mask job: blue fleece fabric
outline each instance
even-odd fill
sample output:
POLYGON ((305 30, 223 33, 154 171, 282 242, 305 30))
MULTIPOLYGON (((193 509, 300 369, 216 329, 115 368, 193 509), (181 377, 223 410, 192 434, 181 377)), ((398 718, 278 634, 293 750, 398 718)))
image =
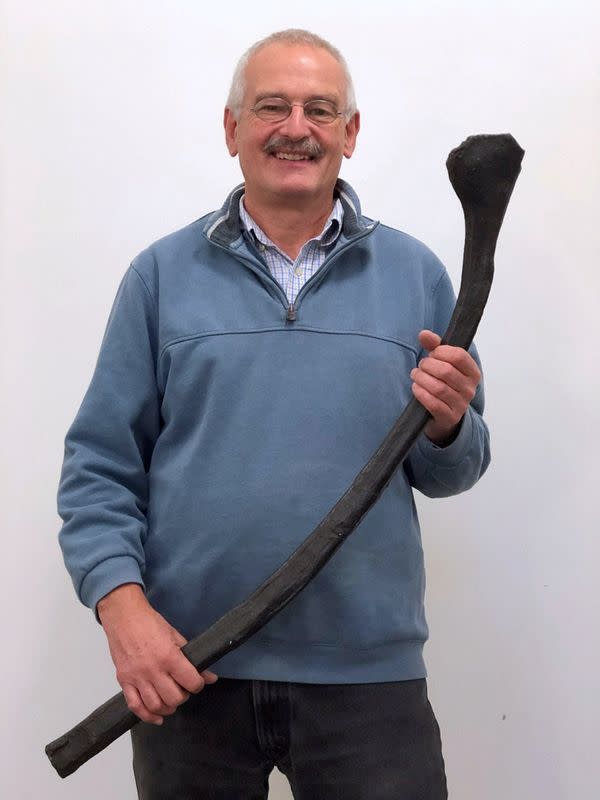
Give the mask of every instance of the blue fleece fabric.
MULTIPOLYGON (((153 244, 135 259, 122 280, 110 315, 92 381, 67 436, 58 500, 64 524, 59 537, 66 562, 81 601, 94 609, 99 599, 125 581, 144 585, 150 603, 189 639, 244 599, 291 554, 342 495, 412 397, 409 374, 421 356, 417 336, 424 327, 443 333, 454 305, 454 292, 441 262, 416 239, 363 217, 352 189, 340 180, 336 190, 344 205, 344 227, 334 250, 297 296, 292 322, 285 295, 240 229, 238 205, 243 186, 232 192, 222 209, 153 244)), ((488 432, 482 419, 483 393, 480 387, 454 442, 442 450, 422 436, 381 496, 353 534, 303 592, 247 642, 212 666, 220 676, 321 683, 372 682, 424 677, 422 653, 427 631, 423 605, 425 580, 419 527, 412 492, 413 487, 432 497, 456 494, 474 485, 489 462, 488 432)))

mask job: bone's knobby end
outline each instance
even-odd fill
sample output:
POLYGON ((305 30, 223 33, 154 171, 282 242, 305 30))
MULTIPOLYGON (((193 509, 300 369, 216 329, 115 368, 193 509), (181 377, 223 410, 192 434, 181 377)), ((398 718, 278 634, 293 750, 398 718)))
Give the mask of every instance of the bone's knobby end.
POLYGON ((509 133, 502 133, 500 134, 482 134, 470 135, 458 146, 449 153, 447 161, 448 166, 452 164, 456 159, 465 160, 470 159, 476 161, 495 152, 519 158, 519 162, 523 155, 524 151, 513 136, 509 133))
POLYGON ((483 206, 503 213, 519 173, 524 151, 510 133, 502 134, 483 134, 470 136, 449 154, 446 163, 451 183, 463 206, 483 206))

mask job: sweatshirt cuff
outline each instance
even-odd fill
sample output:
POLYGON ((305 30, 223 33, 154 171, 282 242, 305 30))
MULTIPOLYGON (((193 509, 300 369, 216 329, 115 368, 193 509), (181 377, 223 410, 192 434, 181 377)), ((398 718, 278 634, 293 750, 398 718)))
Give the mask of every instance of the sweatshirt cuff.
POLYGON ((446 467, 452 467, 458 465, 468 454, 471 448, 474 430, 473 427, 472 416, 473 412, 470 406, 466 412, 462 420, 460 429, 455 439, 450 444, 445 447, 440 447, 432 442, 423 434, 418 438, 416 446, 420 454, 426 459, 437 466, 446 467))
POLYGON ((139 565, 136 559, 130 556, 117 556, 104 560, 94 567, 85 577, 80 588, 80 597, 82 602, 93 610, 98 620, 96 606, 100 599, 118 586, 127 583, 136 583, 144 587, 139 565))

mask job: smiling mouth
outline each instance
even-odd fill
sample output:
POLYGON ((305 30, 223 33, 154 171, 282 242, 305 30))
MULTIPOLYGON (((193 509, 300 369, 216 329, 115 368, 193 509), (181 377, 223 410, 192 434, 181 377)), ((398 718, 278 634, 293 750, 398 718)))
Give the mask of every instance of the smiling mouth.
POLYGON ((297 153, 276 152, 271 155, 280 160, 297 161, 310 161, 314 160, 312 156, 309 156, 305 154, 297 153))
POLYGON ((317 142, 307 137, 301 140, 293 141, 286 137, 274 135, 270 138, 263 148, 267 154, 279 160, 296 162, 301 161, 314 161, 320 158, 323 153, 321 145, 317 142))

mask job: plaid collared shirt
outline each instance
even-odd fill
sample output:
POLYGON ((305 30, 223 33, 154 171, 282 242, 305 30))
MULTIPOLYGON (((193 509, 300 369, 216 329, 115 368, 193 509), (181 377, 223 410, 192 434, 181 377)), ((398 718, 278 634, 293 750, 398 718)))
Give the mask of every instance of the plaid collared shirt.
POLYGON ((343 219, 343 208, 339 198, 336 198, 332 211, 320 235, 306 242, 301 249, 295 261, 275 245, 246 211, 242 197, 239 204, 240 219, 243 225, 253 238, 272 275, 283 289, 290 303, 293 304, 301 288, 319 269, 333 246, 340 233, 343 219))

